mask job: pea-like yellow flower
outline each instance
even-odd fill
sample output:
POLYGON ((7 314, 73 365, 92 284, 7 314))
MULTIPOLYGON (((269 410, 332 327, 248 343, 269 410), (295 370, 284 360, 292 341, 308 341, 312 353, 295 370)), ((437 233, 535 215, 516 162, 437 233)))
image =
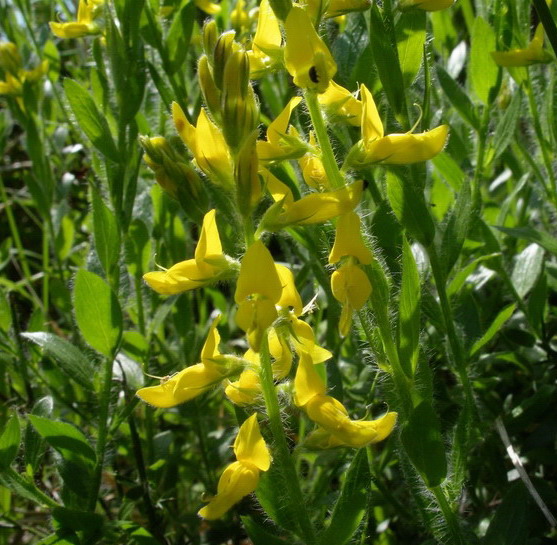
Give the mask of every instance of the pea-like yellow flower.
POLYGON ((192 154, 198 167, 215 183, 219 183, 232 190, 234 186, 233 169, 233 164, 228 146, 220 129, 211 121, 202 107, 195 127, 189 122, 180 106, 174 102, 172 108, 173 120, 178 133, 192 154))
POLYGON ((260 230, 276 231, 291 225, 306 225, 324 222, 353 210, 360 202, 364 186, 361 180, 356 181, 351 184, 336 190, 309 194, 296 201, 294 200, 291 190, 273 175, 267 177, 267 185, 271 194, 276 202, 267 211, 261 221, 260 230))
POLYGON ((307 151, 307 146, 301 139, 298 132, 295 127, 289 124, 290 118, 294 109, 301 101, 301 97, 293 97, 279 115, 269 125, 266 132, 267 141, 257 141, 257 151, 258 157, 261 162, 268 162, 279 161, 301 157, 307 151))
POLYGON ((275 321, 278 316, 275 304, 281 299, 282 285, 272 257, 269 251, 259 239, 249 247, 241 261, 241 265, 235 293, 235 300, 239 307, 236 314, 236 323, 242 330, 246 332, 249 344, 258 353, 264 331, 275 321))
POLYGON ((195 258, 177 263, 167 270, 146 273, 143 278, 150 287, 159 293, 165 295, 171 295, 198 288, 226 278, 232 274, 236 267, 236 263, 226 256, 223 252, 215 216, 216 212, 213 208, 204 217, 200 237, 195 252, 195 258))
POLYGON ((57 37, 65 39, 82 37, 88 35, 100 33, 100 30, 93 21, 96 8, 103 3, 95 0, 80 0, 78 6, 77 21, 64 23, 52 22, 49 23, 50 29, 57 37))
POLYGON ((497 51, 491 52, 492 57, 499 66, 506 67, 518 67, 527 66, 538 63, 547 63, 554 59, 547 51, 543 49, 544 39, 544 30, 542 24, 538 24, 535 31, 534 36, 526 48, 522 49, 514 49, 507 51, 497 51))
POLYGON ((213 497, 207 505, 200 510, 198 514, 204 518, 211 520, 219 518, 245 496, 253 492, 257 487, 261 472, 269 469, 271 461, 269 450, 260 432, 256 414, 253 414, 243 423, 235 440, 233 448, 237 461, 227 466, 220 478, 217 488, 217 495, 213 497))
POLYGON ((365 11, 371 6, 371 0, 330 0, 325 15, 326 18, 339 17, 352 12, 365 11))
POLYGON ((216 327, 220 316, 213 321, 201 352, 201 362, 186 368, 169 378, 161 380, 161 384, 143 388, 137 391, 136 395, 149 404, 159 408, 165 408, 172 407, 190 400, 205 392, 223 380, 231 370, 230 362, 234 358, 221 355, 219 351, 220 336, 216 327))
POLYGON ((371 294, 372 288, 367 275, 355 262, 354 258, 349 258, 340 268, 333 272, 331 279, 331 286, 334 298, 341 303, 342 309, 339 324, 339 330, 342 336, 348 335, 351 324, 353 311, 361 309, 364 305, 371 294))
POLYGON ((209 0, 194 0, 195 5, 200 9, 206 13, 210 15, 214 15, 220 13, 221 10, 221 6, 209 0))
POLYGON ((361 232, 360 225, 361 223, 359 215, 355 212, 350 212, 339 217, 337 221, 335 239, 333 247, 329 255, 329 264, 337 263, 343 257, 348 256, 352 256, 358 259, 359 263, 364 264, 371 264, 373 257, 372 252, 365 244, 361 232))
POLYGON ((360 126, 362 115, 362 102, 346 89, 335 82, 331 81, 325 92, 317 96, 319 103, 324 108, 326 113, 335 120, 344 121, 354 126, 360 126))
POLYGON ((360 88, 362 104, 363 103, 361 124, 362 130, 362 140, 356 144, 350 152, 346 162, 347 166, 364 166, 375 163, 394 164, 409 164, 429 160, 442 151, 446 143, 448 134, 448 125, 441 125, 427 132, 416 134, 410 132, 402 134, 392 134, 385 136, 383 126, 372 95, 363 83, 360 88))
POLYGON ((294 5, 290 10, 285 21, 286 44, 284 51, 284 62, 287 70, 293 77, 294 84, 303 89, 309 89, 321 93, 326 90, 337 69, 336 64, 329 50, 316 31, 309 15, 302 7, 294 5))
POLYGON ((236 381, 229 381, 225 389, 226 396, 234 403, 240 406, 251 405, 257 402, 261 394, 261 384, 258 372, 253 369, 245 369, 236 381))
POLYGON ((15 76, 18 75, 23 65, 21 56, 16 45, 12 42, 4 41, 6 42, 0 42, 0 68, 5 71, 15 76))
POLYGON ((304 409, 309 418, 319 425, 317 432, 320 436, 320 447, 345 446, 359 448, 385 439, 391 432, 396 422, 397 413, 391 412, 379 419, 370 421, 362 420, 351 420, 345 407, 335 398, 326 395, 326 386, 316 370, 310 356, 302 352, 294 382, 295 393, 294 398, 296 405, 304 409))
POLYGON ((257 78, 261 77, 276 67, 281 61, 283 57, 282 38, 278 21, 270 5, 269 0, 262 0, 259 7, 256 31, 252 43, 252 49, 247 51, 250 62, 250 77, 257 78))
POLYGON ((425 11, 437 11, 449 8, 454 4, 454 0, 400 0, 399 5, 402 10, 407 9, 416 8, 421 9, 425 11))

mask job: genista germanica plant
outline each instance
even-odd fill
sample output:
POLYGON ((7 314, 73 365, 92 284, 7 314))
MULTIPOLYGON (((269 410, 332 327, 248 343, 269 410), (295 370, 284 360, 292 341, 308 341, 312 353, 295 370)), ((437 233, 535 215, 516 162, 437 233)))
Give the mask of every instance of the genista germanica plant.
MULTIPOLYGON (((3 40, 0 44, 1 123, 14 121, 6 154, 29 158, 0 170, 0 189, 10 237, 0 245, 1 269, 17 255, 20 280, 0 284, 0 372, 16 378, 0 394, 29 413, 23 436, 17 413, 0 412, 0 503, 4 514, 16 497, 49 511, 48 532, 36 531, 38 543, 214 544, 227 543, 330 545, 424 542, 457 545, 527 542, 528 497, 532 498, 551 525, 556 523, 537 487, 519 462, 499 413, 488 423, 484 412, 506 410, 514 393, 496 405, 496 384, 479 369, 499 361, 486 350, 505 326, 540 372, 542 357, 552 361, 554 324, 545 311, 555 265, 543 252, 557 254, 555 238, 525 223, 555 217, 557 185, 553 164, 555 83, 548 77, 551 98, 539 105, 535 94, 555 61, 548 44, 557 45, 551 3, 535 0, 536 24, 530 29, 528 2, 428 0, 245 0, 214 2, 207 0, 82 0, 45 6, 21 0, 0 6, 3 40), (505 488, 481 478, 475 450, 495 428, 526 489, 505 488), (467 317, 477 294, 495 276, 500 284, 483 301, 505 300, 484 329, 467 317), (27 212, 30 219, 41 231, 42 248, 25 249, 13 210, 15 201, 27 212), (493 202, 508 177, 520 178, 494 221, 493 202), (491 493, 494 500, 478 515, 468 516, 469 495, 477 505, 491 493), (27 320, 18 315, 17 296, 34 309, 27 320), (527 122, 534 127, 521 140, 515 129, 527 122), (86 143, 87 161, 81 149, 66 144, 80 138, 86 143), (22 197, 13 188, 12 173, 24 186, 22 197), (519 239, 531 244, 514 256, 519 239), (487 515, 501 502, 487 527, 487 515)), ((550 407, 555 388, 533 381, 538 407, 550 407)), ((501 359, 527 373, 522 354, 509 349, 501 359)), ((530 430, 530 398, 512 412, 530 430)), ((4 523, 27 531, 20 513, 4 523)))

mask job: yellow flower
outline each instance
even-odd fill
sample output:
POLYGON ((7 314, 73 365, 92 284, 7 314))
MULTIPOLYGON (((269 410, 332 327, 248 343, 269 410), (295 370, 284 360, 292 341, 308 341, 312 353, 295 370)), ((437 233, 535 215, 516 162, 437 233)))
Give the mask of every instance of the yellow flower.
POLYGON ((200 237, 195 252, 194 258, 176 264, 167 270, 146 273, 143 278, 150 287, 159 293, 165 295, 172 295, 200 287, 220 280, 227 276, 234 268, 234 263, 223 253, 215 217, 215 212, 214 208, 205 214, 200 237))
POLYGON ((0 66, 4 71, 16 76, 18 75, 23 65, 22 62, 21 56, 15 44, 11 42, 0 42, 0 66))
POLYGON ((295 4, 290 10, 285 22, 286 43, 284 51, 284 60, 287 71, 293 76, 294 84, 304 89, 310 89, 322 93, 327 89, 329 82, 335 74, 337 69, 336 64, 328 48, 318 35, 307 12, 295 4))
POLYGON ((408 9, 413 7, 421 9, 425 11, 435 11, 442 10, 448 8, 452 6, 455 0, 401 0, 399 5, 403 9, 408 9))
POLYGON ((225 389, 226 396, 234 403, 240 406, 249 405, 256 403, 261 394, 261 385, 258 373, 252 369, 245 369, 240 375, 237 381, 229 382, 225 389))
POLYGON ((298 161, 304 180, 308 186, 321 191, 331 189, 330 185, 321 157, 320 158, 321 153, 316 143, 314 133, 310 131, 310 136, 309 143, 313 150, 302 157, 298 161))
POLYGON ((325 395, 326 387, 316 370, 310 356, 302 353, 294 382, 295 393, 294 398, 296 405, 303 408, 310 419, 317 423, 319 427, 316 432, 318 435, 320 447, 346 446, 358 448, 380 441, 387 437, 393 429, 396 422, 396 413, 391 412, 379 419, 371 421, 360 420, 360 421, 351 420, 345 407, 333 397, 325 395))
POLYGON ((266 134, 268 140, 264 141, 257 141, 257 152, 259 160, 267 162, 284 160, 297 158, 304 154, 307 146, 301 140, 298 132, 292 125, 288 126, 293 109, 301 102, 301 97, 295 97, 290 100, 286 106, 276 119, 269 124, 266 134))
MULTIPOLYGON (((6 95, 20 97, 22 94, 22 89, 24 81, 35 82, 47 73, 49 64, 46 60, 42 62, 32 70, 24 70, 21 57, 16 45, 11 42, 0 42, 0 68, 4 70, 6 79, 0 82, 0 95, 6 95)), ((18 98, 18 102, 23 109, 23 101, 18 98)))
POLYGON ((214 15, 220 13, 221 9, 220 5, 210 1, 211 0, 194 0, 195 5, 200 9, 206 13, 210 15, 214 15))
POLYGON ((273 197, 277 202, 269 208, 262 219, 260 226, 260 230, 276 231, 291 225, 304 225, 320 223, 351 211, 357 206, 361 199, 363 188, 363 181, 359 180, 337 190, 318 193, 311 193, 294 202, 290 189, 279 181, 269 177, 268 185, 272 185, 270 190, 273 197), (283 193, 281 198, 281 190, 283 193))
POLYGON ((259 8, 256 32, 252 42, 252 49, 247 51, 250 61, 250 76, 253 78, 259 78, 274 68, 283 57, 282 37, 277 19, 270 5, 269 0, 262 0, 259 8))
POLYGON ((346 336, 350 329, 353 311, 361 309, 364 305, 371 294, 372 288, 366 273, 355 263, 353 258, 349 258, 340 268, 333 272, 331 279, 331 286, 334 298, 341 303, 342 307, 341 315, 339 325, 339 329, 342 336, 346 336))
POLYGON ((499 51, 491 52, 493 59, 499 66, 508 67, 517 67, 526 66, 537 63, 547 63, 554 59, 548 52, 543 49, 544 37, 544 32, 542 24, 538 24, 533 38, 525 49, 513 49, 505 52, 499 51))
POLYGON ((234 451, 237 461, 229 465, 220 477, 217 489, 217 495, 210 500, 209 504, 199 511, 199 515, 210 520, 219 518, 236 503, 256 489, 259 481, 260 472, 269 470, 271 457, 267 446, 261 435, 256 414, 252 414, 242 425, 234 443, 234 451))
POLYGON ((351 165, 363 166, 375 163, 396 164, 409 164, 429 160, 439 153, 445 146, 448 134, 448 125, 441 125, 427 132, 416 134, 410 132, 403 134, 392 134, 385 136, 383 126, 372 95, 363 83, 360 88, 363 107, 361 123, 362 129, 362 139, 350 153, 346 164, 351 165))
POLYGON ((334 17, 338 17, 348 13, 367 10, 371 5, 371 0, 331 0, 325 13, 325 17, 329 18, 334 17))
POLYGON ((65 39, 82 37, 82 36, 99 33, 100 30, 93 21, 95 14, 95 10, 102 2, 91 0, 80 0, 78 8, 77 18, 77 22, 69 22, 65 23, 51 22, 49 24, 52 32, 58 37, 65 39))
POLYGON ((178 133, 193 155, 198 166, 213 182, 222 184, 230 189, 234 188, 233 175, 233 165, 229 150, 223 135, 219 129, 209 118, 202 107, 195 127, 189 122, 180 106, 174 102, 172 108, 173 120, 178 133))
POLYGON ((249 247, 241 261, 240 272, 235 293, 235 301, 239 306, 236 316, 236 323, 247 335, 249 344, 257 353, 259 349, 263 333, 274 322, 278 315, 275 305, 280 300, 282 292, 282 285, 271 254, 259 239, 249 247))
POLYGON ((338 119, 343 120, 354 126, 360 126, 362 114, 362 102, 356 99, 352 93, 343 87, 332 81, 331 81, 326 91, 318 96, 318 101, 324 108, 328 115, 338 119))
POLYGON ((6 71, 5 77, 5 81, 0 81, 0 95, 17 96, 22 95, 22 85, 21 81, 10 73, 6 71))
POLYGON ((360 218, 356 212, 350 212, 339 217, 337 222, 335 240, 333 247, 329 255, 329 264, 337 263, 343 256, 352 256, 357 258, 360 263, 365 264, 370 264, 373 258, 371 251, 365 244, 362 237, 360 227, 360 218))
POLYGON ((220 336, 216 327, 220 318, 220 316, 213 321, 201 353, 201 363, 190 366, 169 378, 161 380, 161 384, 141 389, 135 394, 148 404, 161 408, 168 408, 190 400, 206 391, 224 379, 230 371, 227 364, 228 358, 224 357, 219 351, 220 336))

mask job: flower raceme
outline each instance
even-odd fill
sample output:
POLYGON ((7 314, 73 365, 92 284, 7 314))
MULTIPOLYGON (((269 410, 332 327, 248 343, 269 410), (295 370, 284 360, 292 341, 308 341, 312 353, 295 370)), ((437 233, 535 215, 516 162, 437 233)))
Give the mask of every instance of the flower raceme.
POLYGON ((150 287, 159 293, 165 295, 171 295, 198 288, 216 282, 229 276, 236 269, 236 263, 223 253, 215 217, 216 212, 214 208, 205 214, 203 221, 201 233, 195 252, 195 258, 177 263, 167 270, 146 273, 143 278, 150 287))
POLYGON ((226 378, 229 374, 238 370, 240 364, 236 365, 236 358, 232 356, 224 356, 219 351, 220 335, 216 327, 219 321, 220 316, 213 321, 201 352, 201 363, 190 366, 165 380, 161 380, 161 384, 143 388, 137 391, 136 395, 149 404, 159 408, 168 408, 188 401, 205 392, 226 378))
POLYGON ((371 94, 363 83, 360 88, 362 104, 362 115, 361 122, 362 138, 351 150, 346 160, 346 166, 362 167, 371 164, 378 163, 399 165, 427 161, 441 152, 446 143, 448 134, 448 125, 441 125, 429 131, 417 134, 410 132, 402 134, 396 134, 384 135, 384 129, 375 103, 371 94))
POLYGON ((257 488, 261 471, 267 471, 271 463, 271 456, 260 431, 256 414, 252 414, 241 426, 233 446, 237 461, 227 466, 220 478, 217 488, 217 493, 208 504, 198 512, 201 517, 211 520, 219 518, 245 496, 251 493, 257 488))
POLYGON ((100 30, 93 21, 97 7, 103 3, 103 0, 80 0, 79 3, 76 22, 68 22, 64 23, 54 22, 49 23, 51 31, 58 37, 65 39, 82 37, 87 35, 100 33, 100 30))
POLYGON ((535 31, 534 36, 526 48, 522 49, 514 49, 507 51, 497 51, 491 52, 492 57, 499 66, 506 67, 518 67, 527 66, 538 63, 546 63, 551 61, 552 57, 548 52, 543 49, 544 37, 544 30, 542 24, 538 24, 535 31))
POLYGON ((303 408, 309 418, 319 425, 318 429, 308 436, 307 441, 308 445, 324 448, 343 446, 358 448, 381 441, 387 437, 392 431, 396 422, 397 412, 390 412, 378 419, 370 421, 362 420, 357 421, 351 420, 345 407, 337 399, 326 395, 326 387, 319 375, 309 354, 302 352, 294 382, 294 400, 297 406, 303 408))

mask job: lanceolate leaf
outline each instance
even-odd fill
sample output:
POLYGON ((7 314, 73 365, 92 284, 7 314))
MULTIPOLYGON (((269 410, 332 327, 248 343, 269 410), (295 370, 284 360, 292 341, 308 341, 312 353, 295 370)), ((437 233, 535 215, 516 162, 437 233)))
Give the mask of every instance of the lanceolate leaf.
POLYGON ((447 473, 447 465, 444 446, 441 434, 439 420, 430 402, 422 401, 412 412, 408 421, 401 434, 402 443, 413 464, 423 478, 427 486, 432 488, 442 483, 447 473))
POLYGON ((80 269, 76 276, 73 294, 76 321, 84 338, 94 349, 108 357, 112 357, 122 335, 122 315, 118 300, 106 282, 98 276, 84 269, 80 269))
POLYGON ((63 372, 70 378, 87 388, 92 389, 92 380, 94 373, 94 369, 89 359, 73 344, 66 340, 51 333, 45 332, 27 332, 22 334, 22 337, 37 344, 43 349, 45 354, 52 358, 60 367, 63 372))
POLYGON ((102 116, 89 93, 77 82, 67 78, 64 82, 64 89, 71 108, 80 127, 95 147, 106 157, 118 163, 121 159, 119 155, 108 125, 104 117, 102 116))
POLYGON ((366 512, 371 479, 370 475, 366 449, 362 448, 358 450, 347 472, 341 493, 336 503, 328 526, 323 533, 319 541, 320 545, 326 545, 330 544, 343 545, 351 539, 361 522, 366 512))
POLYGON ((9 467, 16 455, 19 447, 20 439, 20 429, 19 420, 16 413, 10 419, 6 425, 3 432, 0 437, 0 471, 4 468, 9 467))

